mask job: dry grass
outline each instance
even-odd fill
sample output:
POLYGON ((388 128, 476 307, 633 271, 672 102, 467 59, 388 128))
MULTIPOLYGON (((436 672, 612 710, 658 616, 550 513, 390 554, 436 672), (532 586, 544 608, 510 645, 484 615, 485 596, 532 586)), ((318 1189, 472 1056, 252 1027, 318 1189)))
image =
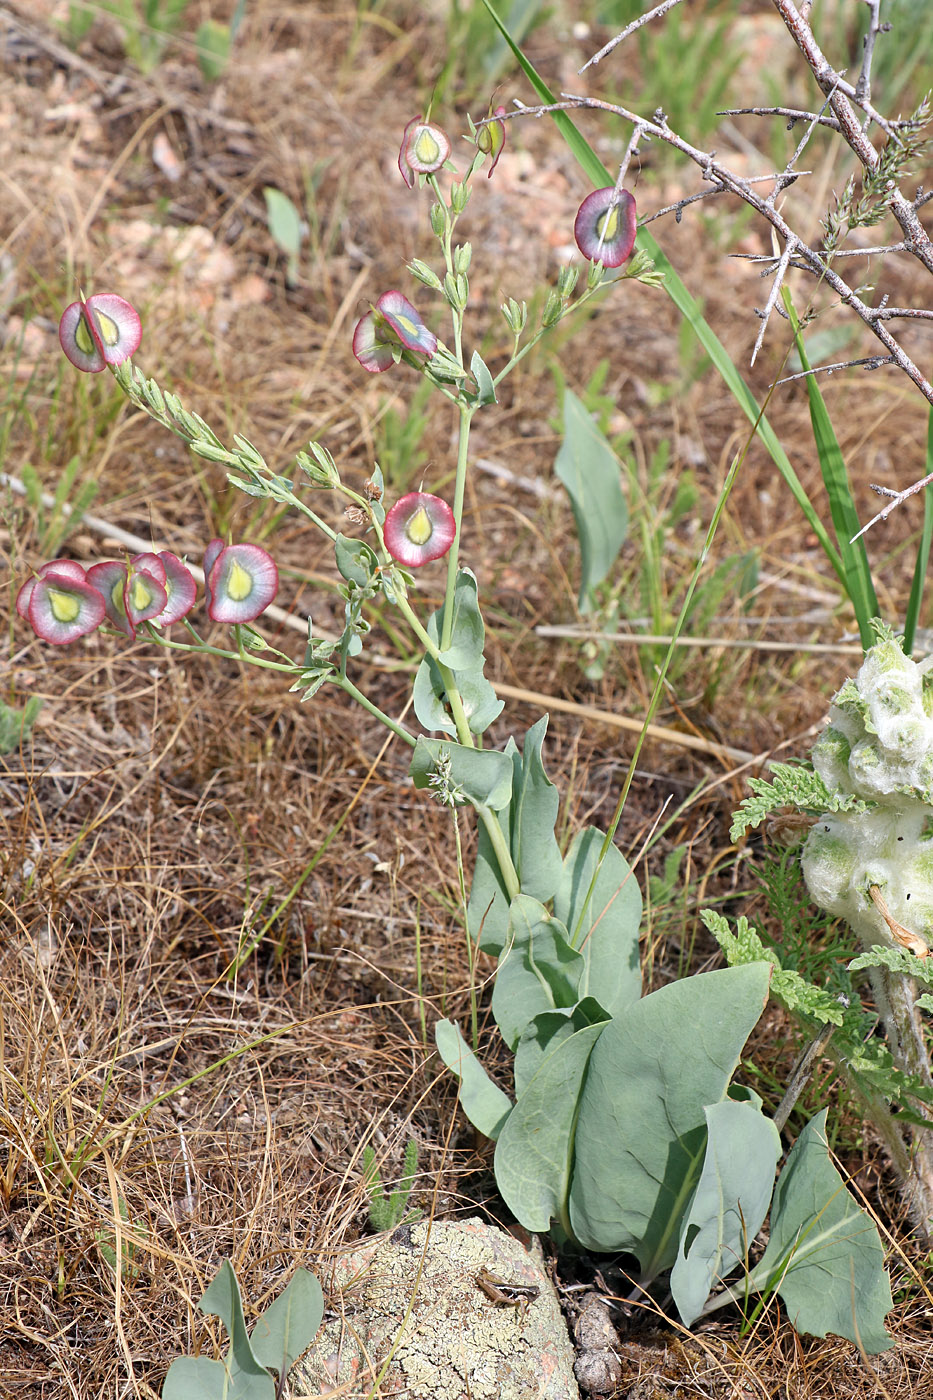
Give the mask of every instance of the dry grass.
MULTIPOLYGON (((195 666, 149 648, 97 637, 61 653, 41 646, 13 616, 3 693, 47 701, 31 742, 0 762, 0 1397, 156 1396, 172 1356, 211 1342, 194 1304, 222 1257, 232 1257, 250 1310, 266 1305, 299 1261, 327 1276, 327 1259, 365 1226, 361 1147, 371 1142, 390 1182, 408 1136, 419 1141, 422 1194, 444 1212, 496 1208, 489 1155, 457 1117, 451 1084, 424 1055, 421 1018, 464 1014, 467 993, 448 818, 409 789, 404 758, 326 690, 304 709, 270 680, 222 662, 195 666), (235 977, 228 974, 239 948, 266 922, 268 932, 235 977), (119 1279, 105 1257, 118 1228, 127 1263, 119 1279), (425 980, 416 996, 415 931, 425 980), (344 817, 326 855, 307 868, 344 817)), ((367 475, 387 411, 405 414, 412 378, 365 384, 348 350, 353 319, 425 244, 422 200, 401 198, 392 135, 425 101, 443 56, 444 24, 409 6, 376 10, 256 0, 230 74, 208 89, 183 45, 146 81, 122 67, 113 31, 101 17, 72 67, 19 28, 5 31, 10 61, 0 73, 0 310, 4 313, 5 471, 32 464, 49 490, 72 455, 99 488, 95 510, 111 523, 195 558, 212 533, 275 537, 286 608, 331 629, 338 613, 325 549, 293 518, 276 522, 117 399, 112 388, 63 369, 53 328, 75 285, 124 293, 144 312, 143 364, 225 434, 246 429, 277 465, 311 437, 324 439, 346 472, 367 475), (261 186, 273 182, 298 201, 313 170, 320 225, 297 288, 288 292, 264 223, 261 186), (155 135, 166 136, 183 162, 182 180, 170 184, 150 160, 155 135)), ((584 682, 573 642, 536 637, 537 624, 574 620, 574 545, 566 503, 550 489, 557 402, 547 354, 516 373, 501 412, 477 423, 476 456, 509 467, 519 483, 477 474, 468 506, 464 545, 488 601, 490 670, 501 681, 640 719, 650 684, 635 648, 619 648, 597 686, 584 682)), ((743 1340, 732 1321, 680 1342, 668 1327, 659 1342, 633 1318, 633 1396, 919 1396, 931 1367, 930 1296, 870 1143, 857 1167, 870 1204, 890 1223, 893 1267, 904 1291, 893 1320, 899 1348, 865 1366, 849 1345, 798 1338, 772 1307, 743 1340)), ((598 312, 561 361, 569 383, 581 392, 605 355, 617 420, 642 460, 669 440, 671 477, 693 468, 704 522, 745 426, 709 373, 685 390, 675 316, 661 296, 636 287, 598 312)), ((651 859, 685 843, 694 893, 648 928, 649 964, 657 981, 710 959, 694 910, 740 879, 725 832, 742 784, 723 761, 657 743, 645 752, 620 837, 636 851, 668 793, 683 803, 701 780, 723 779, 679 815, 651 859)), ((470 212, 475 298, 492 312, 503 295, 541 292, 582 192, 581 177, 550 127, 524 126, 470 212)), ((758 753, 818 721, 847 663, 710 647, 692 653, 660 722, 758 753)), ((724 542, 761 551, 760 635, 831 641, 843 635, 834 588, 761 449, 753 447, 731 506, 724 542)), ((864 505, 867 478, 888 477, 917 439, 923 414, 897 383, 861 380, 827 386, 864 505)), ((632 740, 586 717, 554 713, 548 763, 565 796, 564 824, 609 819, 632 740)), ((688 221, 662 229, 666 249, 706 299, 707 314, 741 364, 754 340, 753 283, 724 260, 729 228, 702 244, 688 221)), ((0 551, 12 580, 46 556, 43 519, 10 497, 0 527, 0 551)), ((770 415, 809 486, 817 479, 803 393, 792 389, 770 415)), ((895 612, 909 581, 899 519, 883 540, 882 596, 895 612)), ((450 421, 432 406, 420 445, 435 486, 450 474, 450 421)), ((785 1026, 771 1022, 750 1051, 779 1077, 794 1056, 785 1026)), ((700 527, 688 521, 667 544, 670 588, 689 573, 700 527)), ((561 17, 532 44, 542 70, 572 66, 561 17)), ((402 711, 409 679, 386 667, 371 670, 373 692, 390 714, 402 711)), ((107 546, 83 525, 68 538, 67 552, 91 561, 107 546)), ((12 5, 47 40, 56 34, 47 5, 12 5)), ((534 707, 513 703, 496 737, 535 719, 534 707)), ((765 360, 753 385, 763 395, 777 360, 765 360)), ((645 199, 663 198, 645 169, 645 199)), ((607 160, 624 140, 606 131, 607 160)))

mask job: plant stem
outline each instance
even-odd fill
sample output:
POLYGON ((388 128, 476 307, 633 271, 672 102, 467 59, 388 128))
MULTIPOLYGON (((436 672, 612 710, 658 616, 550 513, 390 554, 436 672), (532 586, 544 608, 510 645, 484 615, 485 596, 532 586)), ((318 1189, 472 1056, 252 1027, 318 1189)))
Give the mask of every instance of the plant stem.
POLYGON ((459 440, 453 510, 456 526, 456 532, 448 556, 448 568, 441 643, 441 650, 447 649, 451 643, 454 618, 454 599, 458 570, 458 563, 468 458, 469 437, 473 410, 471 406, 461 403, 459 407, 459 440))
POLYGON ((357 702, 370 714, 412 748, 416 746, 416 739, 404 726, 383 711, 352 683, 345 675, 341 675, 335 672, 333 678, 334 683, 357 702))
POLYGON ((520 883, 504 833, 495 812, 483 804, 474 804, 478 815, 484 826, 493 848, 510 902, 520 891, 520 883))
POLYGON ((478 1027, 478 1014, 475 977, 475 964, 472 939, 470 935, 468 922, 466 884, 461 837, 457 810, 454 806, 451 811, 455 837, 457 861, 458 886, 464 930, 466 934, 466 945, 468 965, 471 1021, 471 1036, 473 1053, 478 1053, 479 1044, 478 1027))

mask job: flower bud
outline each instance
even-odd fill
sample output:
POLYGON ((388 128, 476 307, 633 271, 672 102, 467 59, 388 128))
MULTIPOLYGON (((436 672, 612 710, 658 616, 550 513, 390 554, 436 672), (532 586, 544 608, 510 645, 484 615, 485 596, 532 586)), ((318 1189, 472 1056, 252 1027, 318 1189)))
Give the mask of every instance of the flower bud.
POLYGON ((419 259, 413 259, 408 265, 408 269, 418 281, 436 291, 442 290, 442 284, 438 276, 429 266, 419 259))
POLYGON ((542 326, 546 328, 555 325, 561 318, 564 308, 563 300, 554 289, 550 288, 542 316, 542 326))
POLYGON ((453 258, 453 264, 455 272, 465 275, 469 271, 472 255, 472 245, 468 242, 454 249, 453 258))
POLYGON ((567 265, 560 268, 557 281, 557 289, 560 296, 566 299, 571 296, 577 282, 579 268, 567 265))
POLYGON ((523 301, 519 304, 515 299, 510 297, 501 307, 502 313, 511 331, 516 338, 521 335, 527 323, 527 303, 523 301))
POLYGON ((451 187, 451 207, 454 213, 458 215, 465 209, 470 197, 470 191, 468 186, 464 183, 454 182, 451 187))

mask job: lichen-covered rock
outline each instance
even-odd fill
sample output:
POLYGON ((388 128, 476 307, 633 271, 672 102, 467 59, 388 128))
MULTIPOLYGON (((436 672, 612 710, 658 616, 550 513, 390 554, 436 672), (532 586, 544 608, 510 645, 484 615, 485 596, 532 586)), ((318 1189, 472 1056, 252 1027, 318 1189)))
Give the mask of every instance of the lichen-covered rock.
POLYGON ((407 1400, 580 1400, 573 1374, 573 1350, 554 1290, 538 1256, 529 1253, 518 1240, 478 1220, 401 1226, 392 1236, 369 1240, 335 1262, 330 1305, 339 1316, 324 1323, 312 1349, 292 1369, 288 1378, 290 1400, 340 1395, 340 1400, 361 1400, 370 1395, 378 1377, 381 1396, 404 1395, 407 1400), (527 1309, 498 1305, 487 1297, 475 1280, 483 1268, 508 1282, 533 1284, 540 1292, 527 1309))

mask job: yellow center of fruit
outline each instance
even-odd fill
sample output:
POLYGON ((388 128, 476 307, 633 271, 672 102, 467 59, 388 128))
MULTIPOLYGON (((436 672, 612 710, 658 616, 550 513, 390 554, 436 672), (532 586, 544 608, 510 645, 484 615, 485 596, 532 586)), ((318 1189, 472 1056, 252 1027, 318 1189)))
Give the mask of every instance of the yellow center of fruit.
POLYGON ((433 526, 426 509, 422 505, 410 518, 406 526, 406 535, 413 544, 420 547, 428 543, 433 533, 433 526))
POLYGON ((237 561, 233 561, 226 583, 226 593, 234 602, 239 602, 248 598, 253 588, 253 581, 251 576, 237 561))
POLYGON ((598 218, 596 227, 600 239, 603 243, 610 242, 616 237, 619 230, 619 213, 618 206, 613 206, 608 209, 598 218))
POLYGON ((87 315, 83 311, 75 327, 74 336, 75 345, 83 354, 95 354, 97 349, 87 319, 87 315))
POLYGON ((151 588, 138 576, 133 579, 131 591, 131 603, 135 611, 142 611, 151 603, 153 596, 151 588))
POLYGON ((111 589, 111 601, 116 610, 121 614, 125 615, 125 610, 123 592, 123 582, 122 578, 118 578, 111 589))
POLYGON ((419 132, 413 148, 416 159, 423 164, 428 165, 438 162, 441 154, 439 145, 429 128, 422 128, 419 132))
POLYGON ((62 623, 71 623, 79 616, 81 605, 80 600, 73 595, 65 593, 50 587, 48 593, 50 608, 57 622, 62 623))
POLYGON ((109 346, 117 345, 119 338, 119 328, 114 320, 100 312, 96 311, 97 328, 103 341, 109 346))

